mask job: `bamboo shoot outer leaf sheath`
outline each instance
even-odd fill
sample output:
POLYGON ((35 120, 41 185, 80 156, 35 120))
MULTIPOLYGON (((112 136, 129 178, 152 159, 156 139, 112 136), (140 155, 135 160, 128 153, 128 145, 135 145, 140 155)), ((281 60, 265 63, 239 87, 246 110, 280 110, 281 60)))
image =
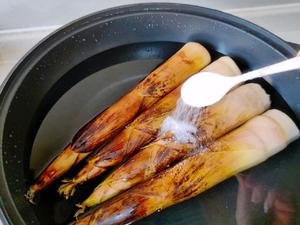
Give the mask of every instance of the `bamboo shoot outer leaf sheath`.
POLYGON ((89 225, 98 224, 114 225, 121 224, 128 224, 151 214, 155 212, 193 197, 203 192, 211 187, 240 172, 256 165, 264 161, 273 155, 282 150, 291 142, 299 137, 299 131, 295 124, 287 115, 280 111, 272 109, 259 116, 255 117, 240 127, 220 138, 205 149, 199 151, 178 163, 173 167, 162 172, 153 178, 146 181, 136 186, 103 205, 95 211, 87 215, 75 223, 76 225, 89 224, 89 225))
POLYGON ((143 111, 150 107, 161 98, 177 87, 193 74, 197 72, 208 64, 211 60, 209 52, 201 45, 197 43, 191 42, 186 44, 168 60, 152 72, 125 96, 121 98, 115 103, 97 116, 77 132, 70 144, 51 162, 38 178, 35 184, 31 186, 26 196, 28 200, 32 201, 35 193, 48 185, 67 171, 84 158, 92 151, 110 137, 115 132, 122 128, 136 116, 143 111))
MULTIPOLYGON (((88 162, 84 168, 72 179, 62 181, 66 184, 62 184, 58 191, 61 195, 62 194, 67 198, 75 193, 75 186, 78 184, 83 183, 101 174, 108 169, 116 165, 122 161, 136 150, 143 146, 155 138, 159 130, 164 119, 171 114, 172 110, 176 107, 176 103, 180 96, 181 85, 156 103, 150 108, 141 114, 119 134, 115 137, 93 157, 88 162)), ((222 74, 228 76, 240 75, 241 73, 238 67, 230 57, 224 56, 215 61, 203 69, 203 71, 208 71, 222 74)))
MULTIPOLYGON (((83 212, 85 207, 91 207, 100 203, 118 194, 123 191, 128 189, 138 183, 150 178, 160 171, 164 170, 170 165, 181 159, 191 152, 195 147, 194 145, 178 143, 168 136, 165 138, 163 135, 155 141, 151 143, 110 174, 105 180, 96 187, 94 191, 83 203, 77 206, 81 208, 76 215, 83 212)), ((199 141, 205 143, 208 137, 213 140, 223 135, 242 124, 253 117, 262 113, 270 107, 270 100, 269 96, 259 84, 250 83, 239 87, 228 93, 222 100, 215 104, 206 108, 203 116, 200 117, 196 127, 201 128, 199 135, 199 141)))

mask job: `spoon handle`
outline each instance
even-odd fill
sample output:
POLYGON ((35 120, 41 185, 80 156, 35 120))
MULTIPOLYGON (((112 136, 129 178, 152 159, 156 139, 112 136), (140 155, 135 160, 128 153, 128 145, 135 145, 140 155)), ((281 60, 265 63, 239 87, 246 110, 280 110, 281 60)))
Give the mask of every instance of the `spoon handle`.
POLYGON ((236 78, 241 82, 248 80, 265 76, 275 74, 282 72, 298 69, 300 68, 300 54, 299 56, 300 51, 299 51, 297 56, 287 60, 268 66, 262 68, 246 73, 241 76, 235 77, 236 78))

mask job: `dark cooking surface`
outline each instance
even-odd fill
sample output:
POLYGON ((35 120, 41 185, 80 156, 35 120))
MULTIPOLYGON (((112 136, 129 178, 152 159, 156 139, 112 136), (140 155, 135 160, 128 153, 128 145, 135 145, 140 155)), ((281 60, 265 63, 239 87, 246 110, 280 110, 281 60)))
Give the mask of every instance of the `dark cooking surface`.
MULTIPOLYGON (((99 111, 111 103, 160 62, 176 51, 182 43, 192 40, 202 43, 206 46, 219 52, 234 57, 243 68, 254 69, 291 56, 296 53, 290 46, 263 30, 246 22, 216 11, 195 7, 172 4, 150 4, 118 9, 96 14, 79 21, 50 37, 30 54, 24 60, 14 71, 1 96, 1 111, 0 124, 2 152, 0 160, 3 165, 0 175, 3 182, 0 186, 2 200, 0 204, 5 210, 13 224, 61 224, 69 220, 73 210, 70 206, 82 199, 97 181, 82 186, 76 197, 66 202, 56 195, 57 183, 41 193, 36 206, 32 206, 23 199, 28 183, 32 182, 33 175, 29 168, 29 164, 37 170, 44 166, 48 159, 63 147, 78 128, 99 111)), ((228 225, 235 224, 236 201, 238 184, 234 177, 193 199, 156 214, 137 223, 147 225, 151 224, 214 225, 228 225)), ((292 205, 294 224, 299 224, 300 179, 299 175, 300 141, 298 140, 285 150, 261 165, 246 172, 254 186, 262 186, 265 191, 270 190, 285 199, 287 205, 292 205)), ((295 71, 280 77, 274 77, 270 81, 300 119, 300 97, 298 93, 300 85, 299 72, 295 71)), ((266 224, 261 204, 255 204, 245 201, 244 215, 254 215, 252 224, 266 224)), ((276 107, 288 109, 281 98, 274 101, 276 107)))

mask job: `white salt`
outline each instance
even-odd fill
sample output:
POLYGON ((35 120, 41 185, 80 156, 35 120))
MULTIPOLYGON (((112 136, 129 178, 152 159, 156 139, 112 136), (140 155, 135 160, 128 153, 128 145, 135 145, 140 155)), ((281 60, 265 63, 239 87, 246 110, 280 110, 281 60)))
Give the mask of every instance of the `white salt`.
POLYGON ((188 105, 184 103, 181 97, 178 101, 175 109, 170 116, 169 116, 164 120, 160 131, 160 135, 165 133, 167 132, 171 132, 176 141, 180 143, 189 143, 196 144, 197 142, 197 136, 196 138, 197 130, 197 122, 202 113, 202 108, 194 107, 188 105))

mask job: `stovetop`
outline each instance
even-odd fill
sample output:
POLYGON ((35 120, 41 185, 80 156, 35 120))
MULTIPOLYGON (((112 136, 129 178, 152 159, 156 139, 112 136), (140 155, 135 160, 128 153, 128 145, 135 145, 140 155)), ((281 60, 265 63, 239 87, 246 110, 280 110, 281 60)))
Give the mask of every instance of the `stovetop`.
MULTIPOLYGON (((274 1, 264 0, 259 2, 255 0, 247 3, 240 3, 235 1, 227 0, 226 3, 221 0, 210 2, 198 0, 186 0, 186 4, 200 5, 217 9, 222 10, 250 21, 259 25, 274 33, 288 42, 300 43, 300 4, 299 0, 290 0, 286 1, 278 0, 274 1)), ((7 29, 9 25, 13 26, 18 26, 12 22, 8 21, 7 23, 12 23, 5 26, 7 28, 1 30, 1 25, 0 28, 0 84, 1 84, 12 68, 26 53, 30 49, 37 43, 50 33, 61 27, 62 24, 56 25, 48 25, 57 21, 64 23, 94 11, 101 10, 105 8, 127 3, 150 2, 146 0, 133 1, 131 0, 122 0, 118 1, 104 1, 100 5, 92 2, 92 6, 86 6, 81 9, 78 7, 73 9, 71 15, 61 15, 62 13, 57 12, 55 16, 60 18, 56 21, 55 19, 51 18, 41 22, 24 21, 23 27, 20 29, 7 29), (44 22, 48 26, 40 26, 26 27, 26 25, 42 25, 44 22)), ((167 2, 181 2, 176 0, 171 0, 167 2)), ((48 2, 50 8, 54 6, 48 2)), ((36 11, 37 14, 42 12, 36 11)), ((45 12, 47 17, 47 12, 45 12)))

